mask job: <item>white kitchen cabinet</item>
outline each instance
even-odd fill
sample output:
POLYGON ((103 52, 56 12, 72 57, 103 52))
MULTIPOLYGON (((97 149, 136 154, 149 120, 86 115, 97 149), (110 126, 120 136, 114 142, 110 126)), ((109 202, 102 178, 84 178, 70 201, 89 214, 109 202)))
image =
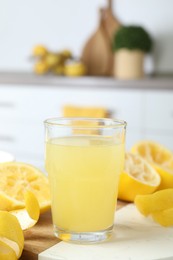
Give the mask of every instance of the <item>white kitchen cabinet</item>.
POLYGON ((126 82, 103 78, 82 78, 75 79, 52 77, 36 77, 32 75, 18 75, 14 74, 10 77, 0 75, 0 150, 5 150, 13 153, 18 161, 24 161, 35 165, 43 169, 44 167, 44 129, 43 122, 46 118, 58 116, 62 116, 62 110, 63 106, 69 104, 83 106, 101 106, 106 108, 111 111, 111 116, 128 121, 126 143, 127 151, 136 142, 142 139, 149 139, 161 142, 169 147, 173 150, 173 141, 172 137, 173 127, 173 86, 172 81, 168 81, 167 86, 168 90, 162 90, 166 83, 158 84, 155 80, 134 81, 126 82), (158 85, 161 87, 158 92, 158 85))

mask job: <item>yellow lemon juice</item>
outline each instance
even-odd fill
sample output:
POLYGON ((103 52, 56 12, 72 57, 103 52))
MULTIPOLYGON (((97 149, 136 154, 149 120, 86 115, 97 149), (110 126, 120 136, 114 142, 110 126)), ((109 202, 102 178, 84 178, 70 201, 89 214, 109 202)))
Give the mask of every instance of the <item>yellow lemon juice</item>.
POLYGON ((85 232, 105 230, 113 225, 114 214, 117 198, 119 175, 123 168, 124 160, 124 144, 114 142, 112 138, 104 137, 83 136, 73 137, 69 137, 50 139, 46 144, 46 169, 49 175, 51 189, 52 205, 52 215, 54 225, 63 230, 78 232, 85 232))

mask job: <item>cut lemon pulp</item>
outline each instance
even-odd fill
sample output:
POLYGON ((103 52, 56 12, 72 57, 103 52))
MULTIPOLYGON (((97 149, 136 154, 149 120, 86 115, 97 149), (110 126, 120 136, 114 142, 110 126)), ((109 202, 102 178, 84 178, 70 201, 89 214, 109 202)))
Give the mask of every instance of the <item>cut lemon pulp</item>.
POLYGON ((154 167, 161 177, 161 181, 160 185, 158 189, 160 189, 173 188, 173 153, 169 150, 163 146, 157 143, 150 141, 143 141, 136 144, 131 148, 132 152, 139 155, 144 158, 154 167))
POLYGON ((159 175, 149 163, 138 155, 137 155, 130 153, 126 153, 125 158, 125 164, 124 171, 120 174, 120 178, 118 196, 119 199, 127 201, 134 201, 136 195, 141 194, 149 194, 153 192, 157 189, 160 184, 160 177, 159 175))
POLYGON ((50 208, 50 194, 49 189, 48 178, 44 174, 34 167, 24 163, 12 162, 10 163, 4 163, 0 164, 0 210, 5 210, 9 211, 17 209, 24 208, 25 207, 24 196, 26 190, 30 190, 36 197, 39 203, 41 213, 45 211, 50 208))

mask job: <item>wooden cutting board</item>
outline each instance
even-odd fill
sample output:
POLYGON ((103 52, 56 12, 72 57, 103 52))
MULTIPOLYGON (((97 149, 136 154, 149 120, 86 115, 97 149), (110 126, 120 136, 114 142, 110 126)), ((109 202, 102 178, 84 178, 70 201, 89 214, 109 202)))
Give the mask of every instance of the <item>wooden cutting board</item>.
MULTIPOLYGON (((53 229, 51 216, 51 212, 49 211, 41 216, 38 223, 32 228, 26 231, 24 231, 25 240, 24 249, 22 255, 20 259, 25 260, 37 260, 39 254, 47 249, 60 242, 61 240, 55 237, 53 233, 53 229)), ((127 203, 118 201, 117 210, 122 207, 126 205, 127 203)))

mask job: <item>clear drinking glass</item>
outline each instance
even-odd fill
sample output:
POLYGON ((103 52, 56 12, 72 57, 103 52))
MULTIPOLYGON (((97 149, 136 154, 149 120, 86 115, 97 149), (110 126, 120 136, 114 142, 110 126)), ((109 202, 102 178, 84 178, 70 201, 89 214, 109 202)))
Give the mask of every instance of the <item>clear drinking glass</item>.
POLYGON ((117 200, 117 196, 119 175, 123 169, 124 161, 126 122, 120 120, 106 119, 76 118, 53 118, 45 120, 45 165, 50 181, 52 218, 54 227, 54 232, 56 236, 65 241, 70 241, 82 243, 91 243, 103 241, 109 238, 112 232, 114 220, 114 216, 117 200))

